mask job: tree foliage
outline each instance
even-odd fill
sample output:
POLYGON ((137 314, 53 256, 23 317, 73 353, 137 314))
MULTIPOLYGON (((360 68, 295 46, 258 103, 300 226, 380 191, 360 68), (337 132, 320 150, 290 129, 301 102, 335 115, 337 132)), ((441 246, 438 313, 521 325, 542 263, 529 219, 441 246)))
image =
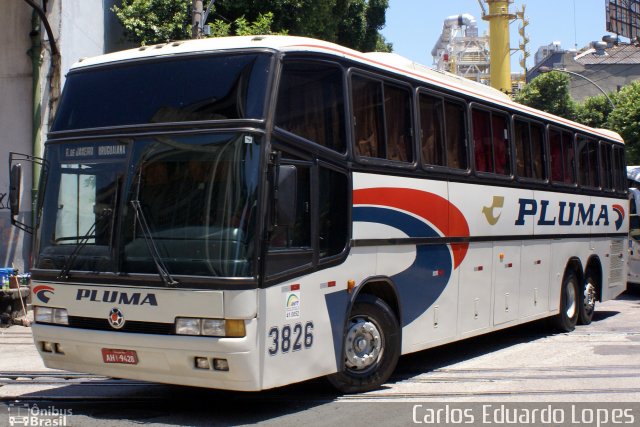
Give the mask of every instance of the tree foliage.
POLYGON ((615 101, 615 107, 608 117, 607 127, 619 133, 626 143, 627 161, 628 164, 640 164, 640 81, 636 81, 624 87, 616 94, 615 101))
MULTIPOLYGON (((268 34, 287 34, 317 38, 347 46, 360 51, 391 51, 392 47, 379 32, 385 25, 388 0, 216 0, 208 21, 213 36, 268 34)), ((190 0, 122 0, 122 6, 114 6, 113 10, 125 29, 125 35, 129 40, 143 44, 148 44, 189 37, 191 20, 189 14, 190 0)))
POLYGON ((188 14, 188 5, 191 0, 123 0, 121 6, 114 5, 112 9, 124 28, 124 35, 126 39, 143 45, 188 38, 190 31, 190 18, 188 14))
MULTIPOLYGON (((613 109, 608 99, 603 95, 596 96, 587 98, 582 104, 577 104, 575 120, 578 122, 594 128, 606 128, 608 118, 613 109)), ((613 100, 615 99, 615 94, 608 94, 609 98, 613 100)))
POLYGON ((572 100, 569 91, 570 76, 559 72, 551 72, 537 76, 518 93, 515 99, 518 102, 546 112, 570 119, 574 119, 576 115, 576 103, 572 100))
POLYGON ((640 164, 640 81, 636 81, 624 87, 617 93, 612 93, 608 95, 616 107, 614 109, 604 95, 600 95, 588 98, 584 102, 579 104, 572 101, 569 92, 569 75, 557 72, 550 72, 538 76, 522 89, 516 98, 517 102, 563 117, 571 119, 594 128, 604 128, 618 132, 626 143, 627 164, 640 164))
POLYGON ((386 11, 388 7, 388 0, 216 0, 214 18, 224 22, 230 22, 243 15, 249 21, 258 19, 260 14, 273 13, 272 29, 275 33, 286 31, 290 35, 313 37, 336 43, 362 51, 391 51, 392 45, 386 42, 379 31, 383 28, 386 22, 386 11))

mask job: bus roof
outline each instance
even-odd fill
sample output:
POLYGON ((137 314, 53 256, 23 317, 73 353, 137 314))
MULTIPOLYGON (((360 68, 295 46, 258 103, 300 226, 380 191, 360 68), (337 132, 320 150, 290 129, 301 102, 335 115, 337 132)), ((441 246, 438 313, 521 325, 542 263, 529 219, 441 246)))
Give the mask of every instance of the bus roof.
POLYGON ((286 52, 311 52, 328 54, 345 58, 428 82, 436 86, 489 101, 524 113, 536 115, 558 123, 599 135, 605 138, 623 143, 622 138, 615 132, 604 129, 596 129, 515 102, 507 95, 493 88, 450 73, 439 71, 393 53, 383 53, 379 52, 363 53, 329 42, 304 37, 268 35, 266 36, 245 36, 212 38, 178 41, 135 48, 81 60, 72 66, 72 70, 97 65, 144 58, 169 56, 200 52, 243 49, 244 48, 263 48, 286 52))

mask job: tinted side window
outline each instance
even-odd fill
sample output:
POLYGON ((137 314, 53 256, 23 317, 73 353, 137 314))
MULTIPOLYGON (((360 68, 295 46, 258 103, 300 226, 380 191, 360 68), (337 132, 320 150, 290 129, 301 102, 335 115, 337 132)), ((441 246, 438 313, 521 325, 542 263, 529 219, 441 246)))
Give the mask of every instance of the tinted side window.
POLYGON ((598 175, 599 171, 597 152, 597 141, 582 135, 578 135, 577 142, 578 170, 579 184, 584 186, 595 187, 599 186, 599 179, 598 175))
POLYGON ((613 155, 614 160, 615 176, 616 180, 615 185, 616 190, 623 193, 627 191, 628 183, 626 171, 626 164, 625 160, 624 149, 618 146, 614 146, 613 155))
POLYGON ((539 124, 517 119, 514 122, 517 172, 520 177, 543 179, 545 178, 544 165, 544 128, 539 124))
POLYGON ((458 169, 467 169, 466 140, 466 109, 463 104, 449 100, 424 94, 420 94, 421 147, 423 163, 429 165, 445 166, 458 169))
POLYGON ((357 76, 353 76, 352 81, 353 116, 355 131, 355 150, 358 155, 366 157, 372 157, 385 158, 384 122, 383 107, 383 95, 381 82, 357 76))
POLYGON ((511 174, 511 164, 510 157, 508 123, 505 115, 499 113, 473 108, 472 113, 475 163, 476 162, 476 171, 489 172, 505 175, 511 174))
POLYGON ((569 132, 565 132, 551 127, 549 131, 550 153, 551 175, 552 181, 558 183, 571 184, 575 184, 574 161, 575 156, 573 142, 573 134, 569 132))
POLYGON ((614 187, 613 183, 614 181, 614 175, 616 171, 613 166, 613 155, 612 151, 613 147, 611 145, 601 141, 600 144, 600 175, 603 189, 612 190, 614 187))
POLYGON ((411 106, 411 96, 408 90, 396 86, 385 84, 384 89, 385 104, 384 104, 387 134, 387 159, 408 162, 413 162, 412 147, 412 133, 411 106))
POLYGON ((409 90, 401 87, 385 83, 381 81, 354 75, 352 79, 353 96, 352 94, 355 132, 355 150, 358 155, 364 157, 373 157, 398 161, 413 162, 411 106, 411 95, 409 90))
POLYGON ((284 64, 279 90, 276 117, 276 125, 284 129, 343 154, 346 147, 343 80, 341 68, 336 65, 318 62, 300 61, 291 61, 284 64))
POLYGON ((348 209, 349 201, 347 176, 342 173, 321 166, 319 169, 319 196, 318 209, 319 221, 318 240, 319 258, 324 258, 339 254, 342 252, 346 245, 348 237, 348 209))
POLYGON ((446 133, 447 165, 452 168, 463 169, 468 169, 467 156, 467 130, 466 107, 464 104, 445 100, 446 133))
POLYGON ((424 94, 420 94, 419 98, 420 114, 421 133, 420 137, 421 143, 422 161, 426 164, 431 165, 445 166, 444 127, 444 103, 442 99, 424 94))

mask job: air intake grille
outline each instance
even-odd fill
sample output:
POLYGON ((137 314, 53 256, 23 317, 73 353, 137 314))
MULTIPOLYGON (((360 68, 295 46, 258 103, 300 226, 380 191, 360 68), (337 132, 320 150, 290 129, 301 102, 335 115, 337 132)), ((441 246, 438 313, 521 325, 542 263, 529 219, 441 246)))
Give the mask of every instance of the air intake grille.
POLYGON ((624 240, 621 239, 612 241, 611 246, 610 268, 609 271, 609 284, 623 282, 623 277, 625 258, 623 255, 624 247, 624 240))
POLYGON ((122 332, 148 334, 163 335, 171 335, 175 334, 175 328, 173 323, 141 322, 143 321, 126 321, 124 327, 120 329, 114 329, 106 319, 92 318, 87 317, 69 316, 69 327, 81 329, 96 330, 116 332, 122 332))

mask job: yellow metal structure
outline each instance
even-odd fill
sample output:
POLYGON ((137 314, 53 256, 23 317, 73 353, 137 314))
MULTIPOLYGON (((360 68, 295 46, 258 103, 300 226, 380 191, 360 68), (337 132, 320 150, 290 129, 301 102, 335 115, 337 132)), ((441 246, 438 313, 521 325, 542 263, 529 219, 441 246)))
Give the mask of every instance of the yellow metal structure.
POLYGON ((514 0, 485 0, 489 7, 489 13, 483 16, 484 20, 489 21, 490 37, 490 74, 491 86, 505 93, 511 93, 512 89, 511 80, 510 57, 510 44, 509 27, 510 21, 517 17, 509 12, 509 6, 514 0))

